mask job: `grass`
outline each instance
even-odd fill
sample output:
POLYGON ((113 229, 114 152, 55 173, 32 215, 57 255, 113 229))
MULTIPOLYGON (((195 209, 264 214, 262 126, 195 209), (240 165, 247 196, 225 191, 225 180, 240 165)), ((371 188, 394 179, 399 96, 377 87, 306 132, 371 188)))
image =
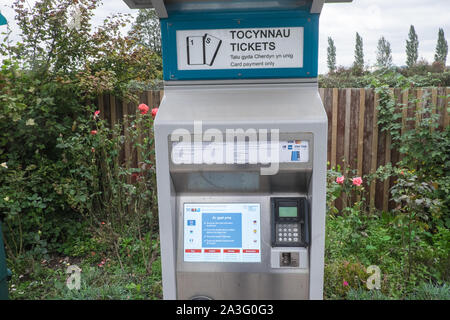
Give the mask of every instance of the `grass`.
POLYGON ((74 261, 69 258, 54 257, 51 263, 44 263, 28 274, 21 274, 13 271, 13 276, 10 282, 10 299, 30 299, 34 300, 44 299, 53 300, 51 299, 64 300, 68 299, 75 300, 124 300, 131 299, 135 300, 148 299, 162 299, 161 273, 161 264, 159 256, 153 263, 151 274, 148 274, 145 269, 139 266, 133 267, 125 265, 123 270, 119 264, 113 260, 108 261, 101 267, 97 264, 93 263, 90 258, 81 259, 74 261), (70 290, 66 285, 66 281, 69 276, 66 272, 68 266, 74 263, 81 268, 81 285, 79 290, 74 289, 70 290))
MULTIPOLYGON (((450 286, 444 283, 442 286, 426 283, 422 283, 410 294, 405 297, 405 300, 450 300, 450 286)), ((379 290, 370 290, 370 291, 363 289, 350 289, 347 295, 347 300, 392 300, 392 298, 384 294, 379 290)))

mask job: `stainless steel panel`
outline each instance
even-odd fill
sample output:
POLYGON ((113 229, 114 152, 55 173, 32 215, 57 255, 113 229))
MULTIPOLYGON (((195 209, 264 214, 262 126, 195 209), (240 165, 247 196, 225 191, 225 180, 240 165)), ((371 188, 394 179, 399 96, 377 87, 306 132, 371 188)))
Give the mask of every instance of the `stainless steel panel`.
POLYGON ((281 173, 274 176, 261 176, 259 172, 202 172, 180 173, 172 173, 171 176, 177 192, 207 192, 213 194, 224 192, 260 192, 264 193, 279 192, 288 192, 294 190, 307 190, 310 180, 312 172, 281 173))
MULTIPOLYGON (((254 279, 266 283, 267 292, 259 293, 256 298, 300 298, 296 293, 298 287, 309 286, 309 293, 306 297, 312 299, 322 299, 325 212, 327 120, 326 114, 317 91, 317 85, 297 84, 286 84, 279 85, 258 84, 186 86, 174 86, 167 89, 155 123, 159 213, 161 228, 161 246, 163 250, 163 277, 164 299, 188 298, 192 295, 206 295, 205 290, 212 296, 216 287, 222 285, 216 281, 231 282, 230 277, 237 279, 225 289, 234 291, 233 298, 255 298, 254 289, 249 292, 241 287, 247 283, 253 288, 258 288, 254 279), (279 129, 283 132, 294 133, 302 132, 311 133, 314 138, 313 162, 315 166, 306 188, 294 189, 292 195, 273 188, 267 188, 257 192, 235 191, 212 192, 208 190, 194 192, 181 188, 174 178, 177 173, 169 170, 169 154, 168 138, 176 129, 185 128, 194 133, 194 121, 202 119, 205 129, 214 127, 221 131, 231 128, 279 129), (195 202, 261 202, 262 263, 183 263, 183 245, 179 222, 180 210, 184 201, 195 202), (268 200, 270 196, 305 196, 309 198, 311 209, 311 244, 308 250, 308 268, 301 271, 287 269, 270 268, 270 231, 267 227, 270 221, 268 200), (205 284, 202 279, 211 279, 203 290, 199 287, 201 283, 205 284), (275 288, 271 283, 281 277, 288 280, 275 281, 275 288), (293 296, 286 296, 282 292, 291 292, 293 296), (305 278, 300 277, 306 272, 305 278)), ((280 181, 269 183, 273 185, 287 183, 279 174, 280 181)), ((234 172, 251 172, 239 167, 233 167, 234 172)), ((225 297, 217 292, 216 298, 225 297)), ((222 171, 213 169, 210 173, 222 171)), ((297 180, 292 176, 291 181, 297 180)), ((196 172, 207 171, 201 169, 196 172)))
POLYGON ((204 296, 218 300, 227 300, 231 299, 236 300, 246 299, 253 300, 298 300, 309 299, 309 271, 303 271, 303 272, 287 274, 273 273, 256 273, 206 272, 177 272, 177 299, 191 299, 197 296, 204 296))

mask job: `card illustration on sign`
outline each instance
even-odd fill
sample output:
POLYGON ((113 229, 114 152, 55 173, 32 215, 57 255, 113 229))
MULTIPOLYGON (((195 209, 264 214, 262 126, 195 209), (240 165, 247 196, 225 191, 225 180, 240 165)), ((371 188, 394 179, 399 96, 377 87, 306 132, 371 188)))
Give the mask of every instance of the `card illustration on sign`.
POLYGON ((190 204, 184 204, 184 261, 191 262, 261 262, 260 207, 260 203, 192 203, 190 204))
POLYGON ((190 36, 186 37, 187 59, 187 65, 207 65, 212 66, 222 43, 222 40, 208 34, 201 36, 190 36))
POLYGON ((178 70, 207 70, 230 69, 256 69, 279 68, 303 68, 303 51, 304 27, 286 27, 284 28, 265 28, 231 29, 191 30, 176 30, 177 46, 177 58, 178 70))

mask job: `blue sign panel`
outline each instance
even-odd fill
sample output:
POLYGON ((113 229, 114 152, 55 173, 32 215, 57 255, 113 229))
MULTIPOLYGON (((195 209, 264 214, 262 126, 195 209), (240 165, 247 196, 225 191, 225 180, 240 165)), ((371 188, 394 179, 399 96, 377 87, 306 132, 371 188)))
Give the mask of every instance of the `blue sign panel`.
POLYGON ((171 80, 249 79, 266 78, 317 78, 318 42, 318 29, 319 15, 310 13, 306 10, 298 10, 284 11, 276 10, 252 12, 240 12, 172 14, 166 19, 161 19, 164 79, 171 80))

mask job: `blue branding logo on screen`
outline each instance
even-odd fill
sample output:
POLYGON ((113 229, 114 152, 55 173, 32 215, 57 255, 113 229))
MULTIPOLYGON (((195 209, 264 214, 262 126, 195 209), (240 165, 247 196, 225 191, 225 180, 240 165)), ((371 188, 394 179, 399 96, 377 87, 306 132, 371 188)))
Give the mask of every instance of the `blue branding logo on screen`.
POLYGON ((189 262, 261 262, 260 207, 260 203, 196 203, 194 204, 184 204, 184 261, 189 262))

